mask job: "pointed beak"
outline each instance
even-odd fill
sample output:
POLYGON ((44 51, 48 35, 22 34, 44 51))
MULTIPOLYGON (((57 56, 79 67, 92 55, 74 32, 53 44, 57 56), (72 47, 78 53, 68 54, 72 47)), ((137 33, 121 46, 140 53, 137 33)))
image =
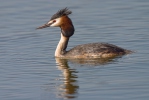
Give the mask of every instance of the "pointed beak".
POLYGON ((53 24, 53 22, 49 22, 35 29, 40 29, 50 27, 51 24, 53 24))

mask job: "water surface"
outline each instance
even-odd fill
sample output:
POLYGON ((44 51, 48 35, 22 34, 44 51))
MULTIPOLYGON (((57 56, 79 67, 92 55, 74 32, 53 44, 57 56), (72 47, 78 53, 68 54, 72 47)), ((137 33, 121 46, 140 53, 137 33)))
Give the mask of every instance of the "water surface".
POLYGON ((149 96, 149 66, 148 68, 149 62, 149 33, 149 0, 124 0, 126 1, 118 0, 99 0, 91 1, 87 0, 77 1, 79 0, 71 1, 67 0, 64 2, 60 1, 36 0, 29 1, 29 0, 22 1, 18 0, 8 0, 6 1, 1 1, 0 12, 1 15, 0 20, 1 21, 0 28, 0 99, 3 100, 61 100, 65 99, 90 100, 92 99, 97 100, 101 99, 106 100, 148 100, 149 96), (135 51, 135 53, 113 59, 91 59, 87 60, 77 59, 73 60, 55 59, 54 55, 55 49, 60 37, 60 28, 48 28, 41 30, 35 30, 35 28, 47 22, 54 13, 58 10, 65 7, 69 8, 74 12, 70 15, 75 27, 75 34, 71 37, 68 48, 69 49, 79 44, 95 42, 106 42, 117 45, 121 47, 135 51))

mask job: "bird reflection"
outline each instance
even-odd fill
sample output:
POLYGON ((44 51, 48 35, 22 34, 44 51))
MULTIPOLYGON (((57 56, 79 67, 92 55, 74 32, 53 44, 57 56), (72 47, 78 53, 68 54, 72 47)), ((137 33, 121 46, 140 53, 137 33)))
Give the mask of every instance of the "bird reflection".
POLYGON ((108 64, 115 61, 116 59, 121 57, 120 55, 119 57, 107 58, 92 58, 78 59, 67 59, 68 61, 76 64, 82 65, 95 66, 103 65, 108 64))
POLYGON ((103 59, 69 59, 55 58, 56 60, 57 65, 58 69, 62 71, 63 79, 63 84, 59 85, 56 87, 58 91, 57 93, 56 93, 58 97, 63 98, 71 99, 72 98, 76 98, 78 96, 78 92, 79 86, 77 82, 78 75, 77 77, 76 73, 77 75, 77 71, 76 70, 71 68, 70 66, 69 68, 68 62, 72 62, 73 63, 78 64, 78 66, 83 65, 90 65, 94 66, 99 65, 104 65, 110 63, 108 62, 113 62, 114 60, 113 58, 103 59))
POLYGON ((71 69, 68 64, 66 59, 62 59, 56 58, 56 62, 58 65, 58 69, 62 71, 64 79, 64 80, 63 84, 57 87, 58 89, 58 97, 70 99, 72 98, 76 98, 78 93, 78 89, 79 87, 77 83, 77 80, 76 79, 78 78, 76 74, 74 74, 78 72, 74 69, 71 69))

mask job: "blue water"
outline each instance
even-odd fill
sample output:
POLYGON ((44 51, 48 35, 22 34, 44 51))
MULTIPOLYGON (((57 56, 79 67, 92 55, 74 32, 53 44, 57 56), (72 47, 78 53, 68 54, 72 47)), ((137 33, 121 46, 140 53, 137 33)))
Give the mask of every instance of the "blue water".
POLYGON ((92 1, 88 0, 76 0, 72 1, 68 0, 63 1, 39 0, 5 0, 1 0, 0 9, 0 48, 0 100, 61 100, 65 99, 84 100, 92 100, 90 99, 99 100, 99 99, 106 100, 148 100, 149 96, 149 50, 149 11, 149 1, 147 0, 100 0, 96 0, 92 1), (72 60, 67 60, 55 59, 54 55, 55 49, 60 37, 60 28, 48 28, 40 30, 34 30, 39 26, 49 21, 50 17, 60 9, 64 8, 67 7, 74 12, 70 15, 75 27, 75 34, 71 37, 68 48, 69 49, 79 44, 95 42, 106 42, 117 45, 124 48, 135 51, 135 53, 114 59, 106 60, 96 59, 84 60, 80 59, 72 60))

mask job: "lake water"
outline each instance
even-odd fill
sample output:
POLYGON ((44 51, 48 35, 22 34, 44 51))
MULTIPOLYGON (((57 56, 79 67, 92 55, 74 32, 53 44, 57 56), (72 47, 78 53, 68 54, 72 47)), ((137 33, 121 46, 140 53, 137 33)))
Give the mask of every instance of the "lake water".
POLYGON ((148 100, 149 96, 149 0, 93 0, 95 1, 87 0, 67 0, 63 1, 45 0, 1 0, 0 9, 0 75, 0 100, 61 100, 65 99, 84 100, 92 100, 90 99, 99 100, 148 100), (49 21, 50 17, 60 9, 64 8, 67 7, 74 12, 70 15, 75 27, 75 34, 71 37, 68 48, 69 49, 79 44, 95 42, 106 42, 117 45, 124 48, 135 51, 135 53, 114 59, 93 59, 87 60, 79 59, 73 60, 55 59, 54 54, 56 46, 60 38, 60 28, 48 28, 40 30, 35 30, 35 28, 49 21))

